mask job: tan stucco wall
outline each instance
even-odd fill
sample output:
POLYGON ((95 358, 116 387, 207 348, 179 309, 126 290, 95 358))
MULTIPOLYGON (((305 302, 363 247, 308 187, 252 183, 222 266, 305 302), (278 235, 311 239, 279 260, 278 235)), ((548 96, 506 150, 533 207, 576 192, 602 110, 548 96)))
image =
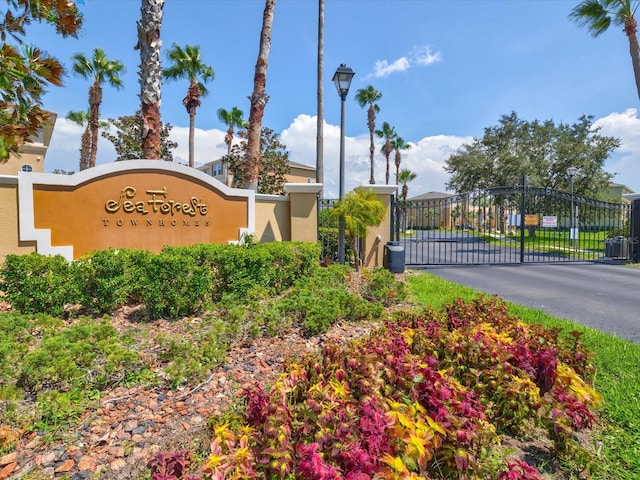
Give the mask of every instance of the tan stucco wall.
MULTIPOLYGON (((290 203, 291 233, 291 240, 314 243, 318 241, 317 228, 317 193, 313 187, 314 184, 302 184, 301 186, 303 191, 289 191, 290 203), (307 185, 311 185, 310 191, 304 191, 307 185)), ((291 190, 290 184, 286 189, 291 190)))
POLYGON ((256 195, 255 206, 255 234, 256 238, 259 242, 280 241, 291 241, 291 236, 290 234, 291 228, 289 213, 290 206, 288 197, 268 195, 256 195))
POLYGON ((0 263, 4 261, 5 257, 9 254, 27 254, 35 251, 35 242, 19 242, 18 202, 17 177, 0 177, 0 263))
POLYGON ((22 153, 18 156, 12 154, 6 162, 0 162, 0 175, 16 175, 21 169, 23 165, 30 165, 34 172, 40 173, 44 171, 44 160, 43 160, 46 149, 43 145, 33 144, 27 144, 22 149, 22 153))
POLYGON ((359 188, 373 189, 377 198, 383 203, 386 209, 385 217, 380 225, 375 227, 369 227, 367 230, 367 236, 362 245, 363 252, 362 261, 365 266, 371 267, 383 266, 384 245, 390 240, 391 218, 391 192, 395 192, 395 186, 380 185, 380 186, 373 185, 359 188), (379 241, 376 237, 380 237, 379 241))
POLYGON ((315 182, 315 169, 306 169, 292 166, 289 173, 285 175, 287 183, 307 183, 310 177, 312 182, 315 182))

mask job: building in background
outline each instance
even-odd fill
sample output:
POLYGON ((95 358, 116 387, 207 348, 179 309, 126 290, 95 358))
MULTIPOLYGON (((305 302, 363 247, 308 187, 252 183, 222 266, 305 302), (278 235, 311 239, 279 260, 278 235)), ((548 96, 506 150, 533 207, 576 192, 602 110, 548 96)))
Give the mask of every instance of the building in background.
POLYGON ((45 157, 52 135, 57 115, 49 111, 50 117, 36 137, 32 137, 32 143, 25 143, 21 149, 20 155, 11 154, 7 162, 0 162, 0 175, 17 175, 19 171, 28 172, 44 172, 45 157))
MULTIPOLYGON (((315 167, 310 166, 295 162, 289 160, 290 169, 289 173, 285 175, 287 183, 315 183, 316 171, 315 167)), ((196 168, 199 170, 211 176, 224 183, 221 158, 210 162, 196 168)))

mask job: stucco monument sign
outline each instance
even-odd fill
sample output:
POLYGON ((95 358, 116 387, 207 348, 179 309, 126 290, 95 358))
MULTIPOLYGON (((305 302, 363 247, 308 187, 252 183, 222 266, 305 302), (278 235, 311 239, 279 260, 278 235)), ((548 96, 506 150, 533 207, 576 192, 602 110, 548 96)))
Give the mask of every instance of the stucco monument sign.
POLYGON ((253 232, 255 228, 255 195, 252 190, 232 189, 210 176, 192 168, 168 162, 147 160, 130 160, 103 165, 72 175, 19 173, 19 235, 21 241, 36 241, 38 252, 46 254, 60 254, 69 259, 75 259, 91 251, 110 248, 127 248, 157 251, 167 245, 190 245, 200 243, 222 243, 237 242, 244 233, 253 232))

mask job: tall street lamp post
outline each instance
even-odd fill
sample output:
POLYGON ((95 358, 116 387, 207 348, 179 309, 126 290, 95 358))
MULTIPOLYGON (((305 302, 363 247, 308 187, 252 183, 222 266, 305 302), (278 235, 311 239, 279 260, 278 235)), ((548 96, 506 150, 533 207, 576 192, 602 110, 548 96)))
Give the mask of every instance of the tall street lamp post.
MULTIPOLYGON (((332 79, 335 85, 341 100, 341 118, 340 141, 339 176, 339 201, 342 202, 344 195, 344 185, 345 167, 344 152, 345 134, 344 130, 345 120, 345 102, 350 86, 353 77, 355 73, 352 69, 344 64, 341 64, 337 69, 332 79)), ((345 220, 342 216, 339 220, 339 241, 338 248, 339 264, 345 264, 345 220)))
POLYGON ((577 171, 577 167, 569 167, 567 171, 569 176, 570 196, 570 220, 569 224, 570 228, 570 246, 573 247, 574 243, 574 203, 573 182, 573 178, 577 171))

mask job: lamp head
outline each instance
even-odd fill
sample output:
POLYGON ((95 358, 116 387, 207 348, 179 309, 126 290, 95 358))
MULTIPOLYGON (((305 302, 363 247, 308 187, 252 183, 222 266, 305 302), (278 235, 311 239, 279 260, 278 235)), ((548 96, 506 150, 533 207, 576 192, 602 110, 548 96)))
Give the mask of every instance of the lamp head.
POLYGON ((351 68, 346 66, 345 64, 341 64, 337 69, 332 79, 335 85, 337 90, 340 97, 344 99, 348 93, 352 79, 355 73, 351 68))

